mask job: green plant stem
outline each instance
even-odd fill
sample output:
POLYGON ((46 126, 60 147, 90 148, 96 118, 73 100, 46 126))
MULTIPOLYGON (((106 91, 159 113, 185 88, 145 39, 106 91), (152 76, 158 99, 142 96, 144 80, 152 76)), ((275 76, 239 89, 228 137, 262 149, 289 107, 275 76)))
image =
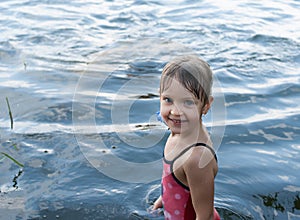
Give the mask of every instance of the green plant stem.
POLYGON ((23 167, 25 166, 23 164, 19 162, 15 159, 9 155, 3 152, 0 152, 0 154, 1 154, 8 158, 18 165, 18 166, 23 167))
POLYGON ((11 129, 13 129, 13 118, 10 106, 9 102, 7 97, 6 96, 6 100, 9 112, 10 119, 11 125, 11 129))

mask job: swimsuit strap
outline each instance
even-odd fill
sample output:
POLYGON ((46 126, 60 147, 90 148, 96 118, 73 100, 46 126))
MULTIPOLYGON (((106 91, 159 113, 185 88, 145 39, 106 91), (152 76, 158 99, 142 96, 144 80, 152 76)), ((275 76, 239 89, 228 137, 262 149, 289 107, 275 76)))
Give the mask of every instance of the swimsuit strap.
POLYGON ((191 145, 185 149, 178 155, 172 160, 172 163, 176 162, 174 161, 176 160, 180 157, 190 149, 193 147, 202 146, 208 148, 214 156, 216 161, 218 161, 217 158, 216 154, 213 148, 208 145, 204 143, 196 143, 192 145, 191 145))
POLYGON ((196 143, 191 145, 182 151, 171 161, 166 160, 165 157, 163 157, 164 161, 169 164, 170 164, 170 168, 171 174, 176 182, 180 185, 187 190, 189 190, 189 187, 187 186, 178 179, 175 175, 173 168, 174 162, 185 153, 190 149, 193 147, 202 146, 208 148, 214 156, 214 157, 217 163, 217 157, 215 152, 212 147, 211 147, 204 143, 196 143))

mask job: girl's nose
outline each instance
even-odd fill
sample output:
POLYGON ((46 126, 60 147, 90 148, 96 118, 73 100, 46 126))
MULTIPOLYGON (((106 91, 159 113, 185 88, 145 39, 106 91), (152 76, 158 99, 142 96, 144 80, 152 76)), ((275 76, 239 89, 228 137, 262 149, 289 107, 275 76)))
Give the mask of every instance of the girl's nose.
POLYGON ((172 115, 182 115, 182 111, 179 110, 181 109, 175 108, 171 110, 170 113, 172 115))

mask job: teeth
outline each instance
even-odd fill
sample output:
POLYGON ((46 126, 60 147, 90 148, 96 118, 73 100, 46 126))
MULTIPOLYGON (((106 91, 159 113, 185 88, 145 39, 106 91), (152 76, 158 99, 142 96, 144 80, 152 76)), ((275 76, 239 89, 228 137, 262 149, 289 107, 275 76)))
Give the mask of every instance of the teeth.
POLYGON ((170 118, 170 121, 171 119, 174 123, 179 124, 183 123, 182 122, 182 120, 178 119, 174 119, 170 118))

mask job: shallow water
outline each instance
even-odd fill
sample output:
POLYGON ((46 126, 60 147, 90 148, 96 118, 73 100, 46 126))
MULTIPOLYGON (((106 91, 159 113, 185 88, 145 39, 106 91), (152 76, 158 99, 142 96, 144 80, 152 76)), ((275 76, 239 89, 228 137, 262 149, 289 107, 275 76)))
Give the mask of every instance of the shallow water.
POLYGON ((205 120, 216 142, 216 146, 219 162, 219 171, 216 181, 215 204, 223 219, 300 219, 300 177, 299 173, 300 145, 300 125, 299 120, 300 104, 300 18, 298 1, 261 1, 257 2, 219 1, 194 1, 190 0, 174 1, 76 1, 2 1, 0 25, 0 105, 1 151, 8 153, 26 165, 19 175, 19 167, 8 159, 0 160, 0 219, 163 219, 162 215, 154 216, 147 213, 147 209, 160 192, 159 185, 161 155, 167 132, 163 124, 157 121, 155 115, 159 108, 158 86, 161 67, 171 58, 180 54, 195 53, 209 62, 215 73, 216 81, 214 86, 215 106, 205 120), (9 97, 14 119, 14 127, 11 131, 5 98, 9 97))

